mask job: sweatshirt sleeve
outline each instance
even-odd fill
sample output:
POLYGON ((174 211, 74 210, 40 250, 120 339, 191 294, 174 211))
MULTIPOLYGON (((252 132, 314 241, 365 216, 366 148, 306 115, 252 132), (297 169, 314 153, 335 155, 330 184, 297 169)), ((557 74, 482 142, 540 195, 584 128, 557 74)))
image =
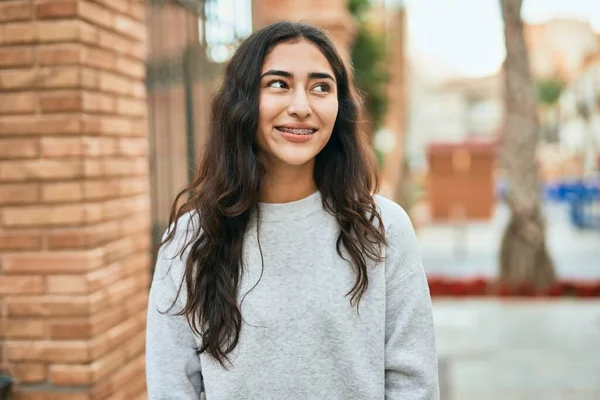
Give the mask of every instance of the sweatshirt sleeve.
POLYGON ((184 267, 180 258, 167 259, 165 249, 161 249, 157 258, 155 271, 149 295, 146 336, 146 373, 148 400, 182 399, 199 399, 202 385, 201 367, 192 330, 184 316, 175 315, 182 307, 179 301, 171 308, 172 303, 177 294, 178 285, 173 278, 171 268, 182 271, 184 267))
POLYGON ((388 247, 386 265, 386 328, 385 359, 385 398, 389 400, 409 399, 414 400, 439 400, 439 391, 436 349, 431 299, 425 274, 421 261, 414 229, 406 212, 396 205, 393 221, 387 231, 388 247))

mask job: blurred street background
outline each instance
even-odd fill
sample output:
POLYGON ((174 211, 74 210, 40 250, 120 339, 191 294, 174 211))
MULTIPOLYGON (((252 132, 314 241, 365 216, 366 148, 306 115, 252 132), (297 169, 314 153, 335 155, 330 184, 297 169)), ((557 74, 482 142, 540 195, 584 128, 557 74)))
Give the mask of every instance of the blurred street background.
POLYGON ((370 141, 382 175, 381 193, 400 203, 413 219, 433 296, 443 400, 600 399, 600 1, 591 0, 0 0, 0 400, 12 389, 16 400, 145 399, 144 333, 147 293, 157 243, 166 228, 172 200, 192 175, 206 140, 211 93, 220 82, 223 67, 238 45, 250 32, 281 19, 302 20, 325 28, 352 69, 366 109, 361 128, 370 141), (488 289, 474 293, 460 285, 477 279, 488 289), (453 281, 453 290, 439 289, 439 280, 453 281))

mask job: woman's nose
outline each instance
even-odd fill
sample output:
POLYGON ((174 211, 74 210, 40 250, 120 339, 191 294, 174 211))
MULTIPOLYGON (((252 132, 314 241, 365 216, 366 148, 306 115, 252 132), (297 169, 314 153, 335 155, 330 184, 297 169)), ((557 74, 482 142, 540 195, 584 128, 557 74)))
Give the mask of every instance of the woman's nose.
POLYGON ((307 94, 304 90, 297 90, 293 95, 290 104, 288 108, 288 114, 295 116, 298 118, 306 118, 311 115, 312 112, 307 94))

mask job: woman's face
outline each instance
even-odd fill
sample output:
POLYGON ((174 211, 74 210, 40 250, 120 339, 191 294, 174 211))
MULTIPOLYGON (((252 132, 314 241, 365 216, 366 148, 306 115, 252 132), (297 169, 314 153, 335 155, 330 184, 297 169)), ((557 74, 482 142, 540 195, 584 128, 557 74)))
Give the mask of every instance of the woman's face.
POLYGON ((262 155, 270 166, 278 165, 301 166, 314 163, 314 158, 325 146, 331 135, 338 111, 338 103, 335 76, 329 62, 316 45, 306 40, 277 44, 266 57, 262 68, 260 82, 259 118, 257 138, 262 155))

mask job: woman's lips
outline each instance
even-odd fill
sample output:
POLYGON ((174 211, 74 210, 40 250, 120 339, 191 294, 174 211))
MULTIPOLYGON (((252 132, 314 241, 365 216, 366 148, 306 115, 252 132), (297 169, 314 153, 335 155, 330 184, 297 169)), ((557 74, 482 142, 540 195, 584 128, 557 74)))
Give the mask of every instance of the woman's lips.
POLYGON ((308 128, 292 128, 281 126, 277 126, 276 129, 282 132, 294 134, 299 135, 308 135, 312 134, 316 132, 316 129, 308 128))
POLYGON ((276 127, 276 129, 285 140, 295 143, 304 143, 310 141, 314 135, 317 130, 313 129, 295 128, 276 127))

